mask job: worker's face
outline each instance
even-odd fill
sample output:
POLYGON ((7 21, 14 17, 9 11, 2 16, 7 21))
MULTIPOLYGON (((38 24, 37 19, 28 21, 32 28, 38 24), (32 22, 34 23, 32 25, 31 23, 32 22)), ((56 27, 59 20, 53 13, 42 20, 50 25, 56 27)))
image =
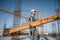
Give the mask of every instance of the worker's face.
POLYGON ((33 15, 35 16, 36 12, 37 11, 33 11, 32 14, 33 15))

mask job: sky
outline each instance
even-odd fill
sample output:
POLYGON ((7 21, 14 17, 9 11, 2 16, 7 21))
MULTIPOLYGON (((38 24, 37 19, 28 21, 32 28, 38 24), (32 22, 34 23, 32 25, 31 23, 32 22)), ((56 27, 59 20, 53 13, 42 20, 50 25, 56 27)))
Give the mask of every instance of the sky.
MULTIPOLYGON (((21 14, 23 14, 28 17, 29 16, 31 16, 31 10, 34 9, 37 11, 36 14, 35 18, 36 16, 36 19, 38 19, 40 15, 39 14, 41 10, 42 12, 42 17, 45 18, 47 17, 55 14, 55 9, 54 0, 21 0, 21 14)), ((4 26, 5 18, 6 20, 6 27, 8 28, 12 28, 13 24, 13 14, 10 14, 3 11, 0 11, 0 28, 3 28, 4 26)), ((16 9, 17 5, 16 6, 17 0, 0 0, 0 6, 8 9, 12 11, 14 11, 16 9)), ((56 23, 56 20, 55 22, 51 22, 44 25, 45 31, 51 33, 52 32, 51 27, 52 29, 51 25, 52 23, 56 23)), ((26 19, 25 18, 21 18, 21 25, 25 24, 26 23, 26 19)))

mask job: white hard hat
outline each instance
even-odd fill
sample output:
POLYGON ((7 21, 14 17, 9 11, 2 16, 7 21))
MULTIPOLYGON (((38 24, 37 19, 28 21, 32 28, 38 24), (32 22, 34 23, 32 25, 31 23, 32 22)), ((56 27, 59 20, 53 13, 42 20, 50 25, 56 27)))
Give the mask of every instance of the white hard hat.
POLYGON ((36 11, 35 9, 32 9, 31 12, 36 11))

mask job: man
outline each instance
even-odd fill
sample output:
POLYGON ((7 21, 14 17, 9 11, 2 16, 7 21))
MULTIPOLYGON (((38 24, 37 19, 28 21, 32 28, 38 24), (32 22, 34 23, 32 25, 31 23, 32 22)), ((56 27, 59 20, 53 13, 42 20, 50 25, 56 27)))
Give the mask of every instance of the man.
MULTIPOLYGON (((29 40, 37 40, 36 37, 37 39, 36 34, 35 36, 37 29, 36 31, 36 26, 32 28, 31 24, 30 26, 30 33, 31 39, 29 40)), ((35 18, 36 10, 32 9, 34 10, 31 10, 31 15, 28 20, 29 23, 30 21, 30 23, 36 20, 35 18)))

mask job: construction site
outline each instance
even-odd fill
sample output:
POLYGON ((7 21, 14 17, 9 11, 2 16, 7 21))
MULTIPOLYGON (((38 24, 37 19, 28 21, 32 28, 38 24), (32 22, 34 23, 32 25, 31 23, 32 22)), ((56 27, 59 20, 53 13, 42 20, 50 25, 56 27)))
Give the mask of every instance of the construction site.
POLYGON ((0 40, 60 40, 60 0, 0 0, 0 40))

